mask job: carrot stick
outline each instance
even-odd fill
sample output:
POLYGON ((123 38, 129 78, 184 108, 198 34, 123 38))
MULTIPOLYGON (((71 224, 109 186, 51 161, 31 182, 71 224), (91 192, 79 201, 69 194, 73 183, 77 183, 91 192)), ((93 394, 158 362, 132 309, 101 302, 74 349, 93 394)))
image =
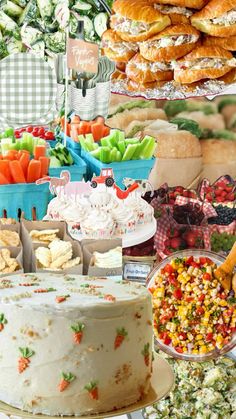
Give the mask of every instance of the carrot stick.
POLYGON ((12 179, 10 170, 9 161, 10 160, 0 160, 0 173, 7 179, 8 183, 12 183, 12 179))
POLYGON ((27 173, 28 167, 30 160, 30 155, 27 153, 25 153, 23 152, 19 159, 20 163, 24 173, 25 178, 27 177, 27 173))
POLYGON ((9 183, 5 176, 1 173, 0 174, 0 185, 4 185, 9 184, 9 183))
POLYGON ((33 159, 32 159, 29 164, 28 166, 27 177, 27 183, 33 183, 40 178, 41 172, 41 162, 37 160, 33 159))
POLYGON ((5 158, 12 161, 17 159, 17 155, 18 151, 16 150, 9 150, 6 155, 5 158))
POLYGON ((34 147, 34 158, 37 160, 39 160, 39 157, 43 157, 46 156, 46 149, 45 145, 38 145, 34 147))
POLYGON ((91 130, 94 140, 95 141, 100 141, 103 136, 104 125, 100 123, 95 123, 91 126, 91 130))
POLYGON ((41 164, 41 172, 40 176, 41 178, 47 175, 48 173, 49 168, 50 160, 48 157, 44 156, 40 157, 39 156, 39 160, 41 164))
POLYGON ((23 170, 19 161, 17 160, 13 160, 15 161, 10 161, 9 163, 11 175, 13 179, 14 183, 26 183, 26 182, 23 170))

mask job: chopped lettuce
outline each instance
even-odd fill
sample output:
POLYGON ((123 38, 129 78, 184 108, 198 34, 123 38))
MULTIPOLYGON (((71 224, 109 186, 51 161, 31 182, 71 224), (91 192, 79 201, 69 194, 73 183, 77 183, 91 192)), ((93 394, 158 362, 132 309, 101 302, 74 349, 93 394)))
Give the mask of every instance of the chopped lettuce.
POLYGON ((218 106, 218 108, 219 112, 223 112, 222 111, 225 106, 232 105, 236 105, 236 98, 233 96, 227 96, 229 97, 224 97, 223 99, 219 101, 218 106))
POLYGON ((179 113, 186 111, 192 112, 195 111, 201 111, 206 115, 214 114, 217 113, 217 106, 213 103, 208 103, 200 101, 194 100, 176 100, 174 101, 170 101, 165 104, 164 109, 168 117, 173 117, 179 113))
POLYGON ((178 125, 179 130, 183 130, 191 132, 194 135, 199 138, 201 137, 202 132, 197 122, 193 120, 182 118, 175 118, 170 121, 170 122, 174 124, 178 125))
POLYGON ((23 8, 13 2, 9 0, 7 0, 5 4, 2 6, 2 10, 11 17, 15 18, 19 18, 23 12, 23 8))
POLYGON ((109 118, 119 113, 121 113, 126 110, 131 110, 135 108, 149 108, 153 107, 153 105, 152 101, 142 100, 139 100, 135 101, 130 101, 122 104, 118 106, 114 112, 107 117, 109 118))
POLYGON ((46 47, 47 48, 53 52, 58 53, 63 53, 65 49, 65 45, 66 39, 65 32, 59 31, 58 32, 49 34, 46 34, 44 38, 46 47))

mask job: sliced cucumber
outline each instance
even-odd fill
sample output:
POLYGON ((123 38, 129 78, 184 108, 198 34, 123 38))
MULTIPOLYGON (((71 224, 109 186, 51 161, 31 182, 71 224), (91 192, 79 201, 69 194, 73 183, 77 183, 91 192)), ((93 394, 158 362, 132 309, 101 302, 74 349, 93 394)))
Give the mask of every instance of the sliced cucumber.
POLYGON ((84 21, 84 28, 85 34, 90 34, 94 33, 94 29, 92 20, 86 16, 80 16, 79 19, 84 21))
POLYGON ((105 13, 100 13, 95 17, 94 22, 94 27, 95 31, 99 37, 101 37, 103 33, 107 30, 107 20, 108 22, 107 14, 105 13))
POLYGON ((91 10, 92 9, 92 5, 87 3, 82 2, 84 1, 78 0, 77 0, 73 7, 71 8, 74 10, 78 12, 85 11, 86 11, 86 12, 91 10))

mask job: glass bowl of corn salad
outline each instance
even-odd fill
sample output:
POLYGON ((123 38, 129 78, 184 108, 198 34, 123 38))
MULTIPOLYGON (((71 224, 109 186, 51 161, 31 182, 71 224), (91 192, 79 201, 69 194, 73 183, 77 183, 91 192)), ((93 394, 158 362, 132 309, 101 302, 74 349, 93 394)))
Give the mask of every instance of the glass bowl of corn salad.
POLYGON ((233 291, 224 290, 220 283, 214 276, 214 269, 224 261, 223 257, 215 253, 202 250, 186 250, 177 252, 166 258, 154 268, 147 278, 147 286, 152 295, 153 307, 154 335, 158 348, 173 357, 191 361, 204 361, 217 358, 232 350, 236 345, 236 299, 233 291))

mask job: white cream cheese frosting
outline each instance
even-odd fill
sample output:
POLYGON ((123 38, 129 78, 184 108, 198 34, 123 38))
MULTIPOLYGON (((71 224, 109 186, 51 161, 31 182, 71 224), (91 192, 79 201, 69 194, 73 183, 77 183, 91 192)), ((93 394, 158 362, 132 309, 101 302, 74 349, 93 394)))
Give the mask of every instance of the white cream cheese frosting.
POLYGON ((152 315, 151 298, 146 288, 140 285, 124 281, 114 282, 112 279, 40 274, 22 274, 0 280, 0 369, 1 373, 0 388, 0 400, 25 411, 50 415, 79 415, 110 411, 135 403, 149 390, 151 373, 152 351, 152 315))

